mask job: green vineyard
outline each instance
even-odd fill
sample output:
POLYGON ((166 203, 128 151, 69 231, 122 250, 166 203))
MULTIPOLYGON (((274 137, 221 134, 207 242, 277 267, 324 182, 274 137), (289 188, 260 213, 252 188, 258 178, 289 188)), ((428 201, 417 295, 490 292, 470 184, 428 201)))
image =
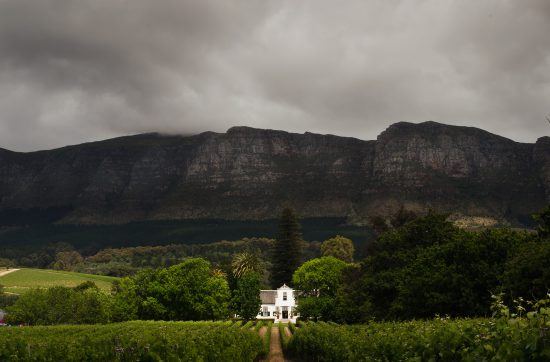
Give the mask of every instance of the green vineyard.
POLYGON ((467 361, 550 361, 550 320, 548 309, 545 315, 532 315, 519 319, 438 319, 422 321, 372 323, 361 325, 345 326, 322 322, 301 324, 296 330, 289 342, 287 352, 291 359, 309 361, 467 361))
POLYGON ((34 327, 8 327, 0 329, 0 361, 178 361, 252 361, 265 354, 264 345, 258 333, 252 329, 242 327, 240 323, 224 322, 159 322, 135 321, 131 322, 103 325, 93 325, 34 327))
POLYGON ((550 361, 550 311, 544 307, 537 312, 520 317, 504 318, 454 319, 440 318, 424 321, 370 323, 361 325, 342 325, 324 322, 300 322, 296 325, 267 322, 165 322, 137 321, 104 325, 9 327, 0 329, 0 361, 15 361, 245 361, 256 361, 270 358, 273 350, 270 340, 274 331, 284 352, 285 357, 293 361, 496 361, 550 361))

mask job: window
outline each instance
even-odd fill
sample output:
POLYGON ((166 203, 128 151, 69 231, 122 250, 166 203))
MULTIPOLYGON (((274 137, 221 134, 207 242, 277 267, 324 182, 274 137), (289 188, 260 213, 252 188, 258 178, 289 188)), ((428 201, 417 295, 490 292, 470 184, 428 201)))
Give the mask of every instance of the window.
POLYGON ((283 292, 283 301, 286 301, 287 299, 287 292, 283 292))

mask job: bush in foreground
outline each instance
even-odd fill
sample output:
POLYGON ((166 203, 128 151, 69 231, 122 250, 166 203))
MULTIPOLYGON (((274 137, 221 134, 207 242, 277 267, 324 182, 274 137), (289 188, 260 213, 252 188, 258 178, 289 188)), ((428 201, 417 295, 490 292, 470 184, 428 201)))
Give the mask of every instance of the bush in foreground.
POLYGON ((256 332, 248 329, 241 328, 239 324, 233 324, 225 322, 168 322, 134 321, 130 322, 105 325, 94 325, 6 328, 0 329, 0 360, 43 361, 144 361, 168 360, 187 361, 252 361, 261 355, 263 351, 262 340, 256 332))

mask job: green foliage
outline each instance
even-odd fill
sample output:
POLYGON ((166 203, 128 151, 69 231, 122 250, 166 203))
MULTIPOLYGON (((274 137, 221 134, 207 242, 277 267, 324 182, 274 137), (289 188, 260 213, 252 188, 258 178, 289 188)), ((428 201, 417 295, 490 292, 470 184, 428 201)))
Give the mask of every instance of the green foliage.
POLYGON ((258 314, 259 309, 260 311, 261 301, 259 295, 260 294, 261 278, 259 274, 254 272, 248 272, 240 277, 236 282, 237 286, 233 293, 233 303, 236 314, 245 320, 249 320, 254 319, 258 314))
POLYGON ((366 321, 372 318, 372 306, 369 294, 367 290, 361 288, 364 283, 364 272, 359 264, 349 264, 342 272, 342 282, 338 289, 335 301, 335 307, 333 320, 342 323, 356 323, 359 321, 366 321))
POLYGON ((401 270, 397 287, 397 296, 392 305, 392 314, 400 318, 431 317, 437 314, 455 316, 482 316, 488 314, 491 301, 490 294, 499 290, 499 279, 504 271, 504 262, 517 245, 523 241, 524 235, 505 229, 485 230, 480 233, 470 233, 459 231, 443 243, 438 243, 419 249, 413 259, 401 270))
POLYGON ((224 276, 213 274, 209 263, 202 259, 189 259, 183 263, 164 269, 142 271, 134 277, 123 279, 112 284, 112 295, 105 294, 92 281, 87 281, 73 288, 59 286, 46 289, 32 289, 21 297, 9 310, 8 322, 16 324, 22 323, 34 325, 101 323, 136 319, 177 320, 194 320, 221 319, 228 316, 229 288, 224 276))
POLYGON ((278 323, 278 326, 281 344, 283 351, 286 351, 290 340, 292 336, 287 336, 286 328, 287 329, 289 324, 285 323, 278 323))
POLYGON ((381 234, 390 230, 401 227, 410 222, 414 220, 418 217, 415 212, 410 210, 406 210, 403 205, 392 215, 386 217, 379 215, 373 215, 369 217, 369 225, 377 234, 381 234))
POLYGON ((247 273, 253 272, 262 275, 264 274, 264 269, 263 264, 261 259, 257 253, 249 252, 244 252, 233 255, 232 263, 232 273, 235 278, 240 278, 247 273))
POLYGON ((550 239, 550 205, 543 210, 537 214, 533 215, 533 219, 537 222, 537 231, 539 238, 544 239, 550 239))
POLYGON ((383 234, 369 246, 369 257, 362 263, 359 271, 353 272, 353 278, 344 278, 344 285, 339 293, 339 306, 343 309, 348 309, 349 315, 357 318, 346 317, 344 312, 338 314, 347 322, 365 321, 372 317, 384 319, 428 318, 436 314, 456 316, 481 316, 489 314, 490 294, 500 289, 500 279, 507 259, 519 245, 529 239, 529 234, 503 229, 487 230, 479 233, 467 232, 446 221, 446 216, 431 213, 426 216, 407 223, 401 227, 383 234), (346 307, 345 303, 350 303, 352 307, 346 307), (361 307, 363 311, 352 306, 361 307))
POLYGON ((18 300, 19 296, 19 295, 14 294, 0 293, 0 309, 5 309, 5 308, 13 305, 18 300))
POLYGON ((0 258, 0 268, 7 268, 7 269, 11 268, 15 266, 15 262, 13 260, 5 258, 0 258))
POLYGON ((349 263, 353 261, 354 249, 353 242, 349 239, 339 235, 334 237, 323 242, 321 246, 321 252, 323 256, 332 256, 339 259, 349 263))
POLYGON ((0 286, 0 309, 13 305, 15 303, 19 296, 17 295, 5 293, 4 287, 1 283, 0 286))
POLYGON ((265 327, 266 327, 264 336, 263 336, 264 356, 268 356, 270 351, 271 331, 273 326, 273 322, 271 321, 267 321, 269 322, 265 322, 265 327))
POLYGON ((78 252, 73 250, 74 251, 63 251, 57 253, 55 261, 52 265, 53 269, 71 271, 80 263, 82 263, 84 259, 82 257, 78 252))
POLYGON ((273 248, 272 260, 271 279, 272 287, 277 288, 285 284, 290 284, 293 272, 298 268, 302 260, 302 246, 303 242, 300 230, 300 225, 293 209, 285 208, 282 213, 279 224, 279 232, 273 248))
POLYGON ((293 284, 299 289, 303 295, 317 296, 322 295, 334 296, 341 281, 341 275, 342 271, 348 264, 332 256, 327 256, 310 260, 301 265, 295 272, 293 276, 293 284))
POLYGON ((114 282, 113 281, 112 292, 111 314, 113 323, 138 319, 139 304, 142 300, 137 297, 136 289, 136 285, 133 279, 129 278, 123 278, 114 282))
MULTIPOLYGON (((246 255, 246 266, 252 265, 257 272, 264 273, 268 268, 274 240, 265 238, 246 238, 241 240, 231 241, 222 241, 208 244, 145 246, 113 249, 111 248, 102 250, 86 258, 84 262, 76 265, 75 270, 88 273, 118 276, 127 276, 135 274, 137 271, 148 268, 165 268, 179 263, 190 257, 201 257, 208 260, 217 267, 223 270, 229 275, 233 274, 233 261, 239 259, 237 255, 246 255)), ((314 242, 304 244, 303 255, 306 260, 320 255, 319 243, 314 242)), ((264 275, 264 283, 268 285, 267 275, 264 275)))
POLYGON ((254 361, 263 353, 262 341, 256 332, 241 328, 237 325, 220 322, 156 322, 137 321, 105 325, 5 328, 0 329, 0 360, 65 361, 254 361))
POLYGON ((506 264, 505 271, 503 277, 503 285, 504 289, 512 298, 522 297, 528 299, 536 299, 544 297, 550 289, 550 241, 533 241, 521 245, 506 264))
MULTIPOLYGON (((228 305, 230 297, 228 283, 223 276, 212 274, 210 263, 203 259, 193 258, 166 269, 150 270, 144 270, 132 277, 124 279, 115 289, 116 309, 123 315, 133 316, 134 310, 139 319, 166 320, 204 320, 221 319, 228 316, 228 305), (129 305, 125 307, 125 301, 129 305)), ((124 319, 117 316, 118 320, 124 319)))
MULTIPOLYGON (((76 249, 83 255, 92 255, 100 250, 113 247, 125 249, 129 246, 141 246, 145 248, 153 248, 145 254, 134 253, 136 257, 130 266, 134 268, 154 267, 167 267, 181 262, 183 257, 203 257, 214 263, 225 261, 230 262, 232 254, 247 249, 237 241, 262 235, 270 239, 275 238, 277 233, 277 220, 236 221, 220 220, 180 220, 135 222, 127 224, 105 225, 29 224, 28 216, 21 216, 21 227, 6 228, 0 235, 0 257, 11 259, 16 265, 35 268, 49 268, 55 260, 56 252, 76 249), (71 243, 72 247, 60 249, 54 247, 60 241, 71 243), (182 251, 179 256, 174 254, 180 246, 182 251), (219 240, 232 240, 223 242, 218 245, 219 240), (153 245, 161 246, 157 250, 153 245)), ((372 236, 366 228, 346 224, 345 218, 306 218, 301 221, 305 240, 324 240, 336 234, 352 238, 357 243, 362 245, 372 236)), ((85 266, 86 270, 78 268, 82 272, 91 273, 96 265, 90 264, 85 266)), ((102 268, 103 274, 109 266, 105 261, 96 266, 102 268)), ((112 272, 117 272, 120 265, 114 264, 112 272)), ((6 216, 13 215, 18 210, 10 210, 6 216)), ((317 247, 312 257, 316 257, 320 254, 317 247)), ((128 274, 105 274, 116 276, 124 276, 128 274)), ((267 254, 262 256, 267 260, 267 254)))
POLYGON ((88 280, 88 281, 83 282, 75 287, 74 290, 77 291, 84 291, 88 289, 92 289, 99 290, 98 286, 92 281, 88 280))
POLYGON ((335 296, 342 279, 342 271, 346 268, 348 264, 341 260, 331 256, 311 260, 305 263, 296 270, 293 276, 293 282, 295 286, 301 293, 298 302, 298 307, 301 317, 305 318, 324 319, 334 319, 335 296))
POLYGON ((80 289, 58 286, 46 289, 33 289, 19 297, 13 305, 7 308, 8 314, 6 320, 9 324, 47 325, 64 324, 83 324, 106 323, 110 321, 110 312, 111 314, 110 297, 96 288, 90 288, 80 289))
POLYGON ((550 314, 549 301, 541 301, 535 305, 531 312, 526 312, 523 316, 515 315, 506 307, 497 303, 496 308, 499 312, 499 317, 495 319, 458 319, 438 318, 428 321, 390 322, 350 326, 341 326, 325 323, 308 323, 297 329, 289 343, 288 350, 298 359, 321 361, 357 361, 361 360, 394 361, 416 360, 429 361, 439 360, 446 361, 542 361, 550 359, 550 335, 547 330, 550 323, 550 314))

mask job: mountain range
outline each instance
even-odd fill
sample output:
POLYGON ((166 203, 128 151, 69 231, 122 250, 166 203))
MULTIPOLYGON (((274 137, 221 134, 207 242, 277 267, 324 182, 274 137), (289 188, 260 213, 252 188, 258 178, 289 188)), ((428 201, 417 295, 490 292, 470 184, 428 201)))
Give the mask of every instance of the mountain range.
POLYGON ((452 126, 431 122, 417 124, 402 122, 390 126, 374 140, 366 141, 354 138, 308 133, 300 134, 235 126, 224 133, 206 132, 192 136, 166 135, 153 133, 122 137, 49 150, 23 153, 0 149, 0 217, 5 225, 16 219, 45 219, 52 223, 71 224, 122 224, 135 221, 204 219, 257 220, 276 218, 284 206, 291 206, 304 218, 343 217, 353 224, 363 224, 371 215, 387 215, 402 207, 420 213, 432 210, 451 213, 458 218, 499 222, 522 226, 528 223, 529 215, 550 203, 550 137, 542 137, 532 144, 516 142, 476 128, 452 126))

